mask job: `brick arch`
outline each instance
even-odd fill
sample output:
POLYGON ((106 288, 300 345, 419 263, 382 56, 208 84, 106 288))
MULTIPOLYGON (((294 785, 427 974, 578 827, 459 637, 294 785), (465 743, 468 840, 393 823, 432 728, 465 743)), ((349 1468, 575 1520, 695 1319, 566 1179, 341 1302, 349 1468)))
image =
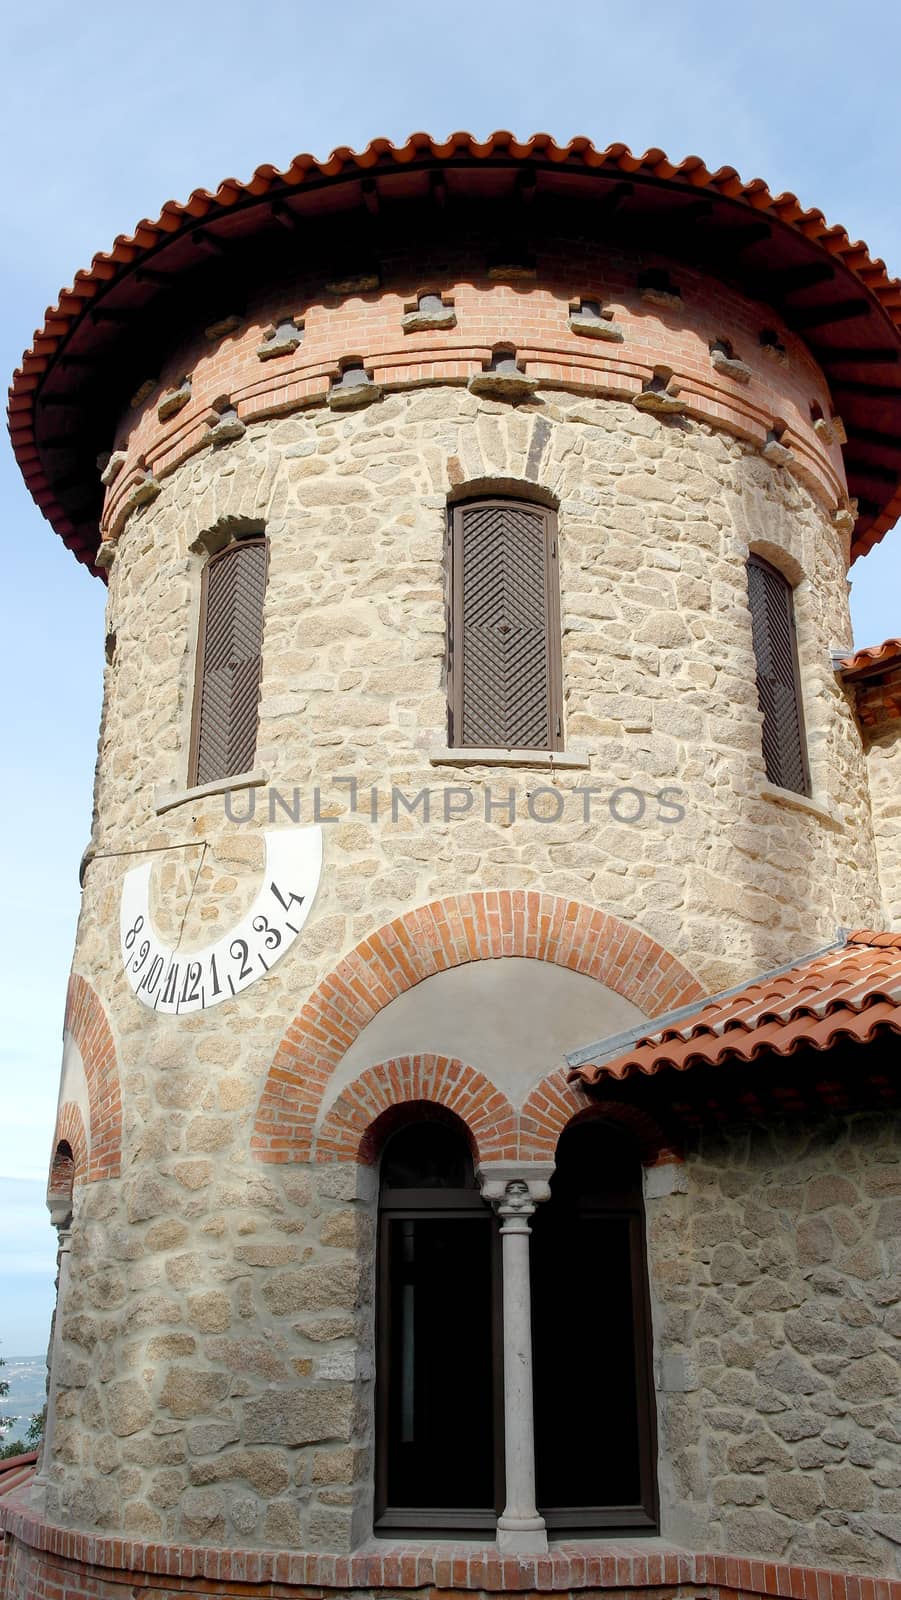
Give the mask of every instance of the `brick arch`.
POLYGON ((556 1068, 529 1093, 520 1113, 519 1155, 521 1159, 553 1161, 561 1133, 576 1120, 600 1119, 624 1128, 635 1140, 644 1166, 654 1166, 683 1161, 679 1143, 649 1113, 627 1102, 612 1099, 603 1100, 567 1080, 566 1068, 556 1068))
POLYGON ((495 890, 448 897, 403 914, 365 938, 326 975, 285 1032, 267 1076, 258 1109, 250 1147, 264 1163, 310 1160, 314 1128, 325 1087, 337 1063, 368 1022, 397 996, 431 975, 475 960, 512 956, 548 961, 592 977, 632 1002, 651 1018, 702 996, 694 976, 653 938, 613 916, 562 896, 522 890, 495 890))
POLYGON ((48 1196, 67 1195, 71 1197, 73 1187, 84 1181, 88 1173, 89 1163, 88 1142, 81 1109, 74 1103, 69 1101, 59 1107, 53 1141, 48 1190, 48 1196))
POLYGON ((119 1176, 121 1166, 122 1105, 116 1050, 106 1013, 98 995, 86 980, 73 972, 69 983, 64 1027, 72 1036, 80 1052, 86 1076, 90 1114, 90 1133, 87 1181, 119 1176))
POLYGON ((370 1164, 378 1157, 379 1140, 373 1134, 374 1125, 395 1107, 424 1102, 443 1107, 458 1116, 471 1136, 477 1161, 515 1159, 517 1151, 517 1120, 509 1100, 481 1071, 456 1059, 428 1053, 396 1058, 369 1068, 345 1087, 328 1111, 314 1139, 314 1159, 318 1162, 347 1160, 370 1164))

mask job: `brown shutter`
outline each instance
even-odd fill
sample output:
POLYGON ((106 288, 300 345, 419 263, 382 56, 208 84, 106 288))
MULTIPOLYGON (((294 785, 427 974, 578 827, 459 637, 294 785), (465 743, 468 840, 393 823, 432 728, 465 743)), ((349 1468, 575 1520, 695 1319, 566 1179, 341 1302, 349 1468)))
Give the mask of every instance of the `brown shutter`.
POLYGON ((490 501, 454 508, 452 528, 452 600, 450 626, 450 739, 453 746, 500 748, 549 749, 561 747, 560 643, 555 519, 550 511, 513 501, 490 501))
POLYGON ((758 700, 763 717, 762 743, 767 778, 775 784, 802 794, 809 794, 809 777, 804 732, 795 629, 792 588, 784 576, 760 557, 753 555, 748 560, 748 581, 754 651, 756 656, 758 700))
POLYGON ((199 785, 251 770, 255 758, 261 666, 262 624, 267 558, 265 539, 236 543, 210 561, 204 571, 201 616, 201 631, 194 719, 193 782, 199 785))

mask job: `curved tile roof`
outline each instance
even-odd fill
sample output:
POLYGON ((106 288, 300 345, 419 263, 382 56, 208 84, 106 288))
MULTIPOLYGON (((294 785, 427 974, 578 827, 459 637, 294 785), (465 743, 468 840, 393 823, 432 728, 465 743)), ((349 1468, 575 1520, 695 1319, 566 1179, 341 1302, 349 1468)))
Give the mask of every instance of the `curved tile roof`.
POLYGON ((862 930, 849 935, 844 945, 804 960, 788 970, 756 981, 740 991, 713 998, 690 1015, 655 1028, 613 1059, 576 1066, 567 1076, 590 1087, 611 1078, 620 1080, 636 1074, 653 1075, 668 1067, 681 1072, 701 1063, 720 1065, 727 1061, 749 1062, 766 1053, 784 1057, 805 1046, 826 1051, 844 1037, 863 1044, 883 1030, 901 1034, 901 933, 862 930))
POLYGON ((844 675, 875 668, 888 667, 901 659, 901 638, 891 638, 878 645, 869 647, 863 647, 839 658, 836 663, 836 669, 844 675))
MULTIPOLYGON (((901 285, 866 247, 789 193, 773 195, 760 178, 745 183, 731 166, 712 172, 694 155, 674 164, 657 148, 636 156, 621 142, 599 150, 584 136, 560 145, 542 132, 523 142, 501 130, 482 142, 461 131, 442 141, 416 132, 400 147, 378 138, 359 153, 341 146, 325 161, 300 154, 283 170, 264 164, 246 181, 228 178, 214 192, 199 188, 182 204, 172 200, 94 259, 45 315, 10 389, 9 419, 15 452, 32 495, 69 547, 90 566, 96 551, 99 496, 91 453, 104 446, 90 432, 60 436, 57 409, 78 412, 78 374, 115 370, 116 324, 145 312, 155 294, 173 292, 189 258, 178 246, 187 236, 218 251, 271 223, 276 207, 288 225, 315 214, 322 224, 336 213, 335 191, 342 185, 359 208, 390 182, 391 198, 427 192, 437 174, 454 196, 473 191, 485 199, 505 192, 502 173, 518 181, 526 167, 542 192, 566 193, 588 204, 618 189, 618 218, 636 208, 658 214, 665 245, 675 213, 667 201, 694 199, 690 233, 693 248, 717 234, 720 272, 740 271, 809 343, 837 395, 850 443, 847 464, 850 488, 861 506, 852 551, 862 555, 901 514, 901 469, 895 443, 901 424, 901 285)), ((689 227, 686 210, 677 224, 689 227)))

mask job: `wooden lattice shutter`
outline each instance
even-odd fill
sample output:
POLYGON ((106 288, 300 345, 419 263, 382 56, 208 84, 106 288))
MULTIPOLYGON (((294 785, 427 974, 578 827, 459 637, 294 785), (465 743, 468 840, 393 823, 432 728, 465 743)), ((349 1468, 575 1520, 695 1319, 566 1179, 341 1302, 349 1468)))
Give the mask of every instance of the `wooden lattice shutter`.
POLYGON ((801 700, 792 589, 785 577, 760 557, 753 555, 748 560, 748 580, 754 652, 756 657, 758 699, 763 718, 762 743, 767 778, 775 785, 804 794, 809 793, 809 779, 801 700))
POLYGON ((255 758, 261 666, 262 625, 267 559, 265 539, 238 542, 211 560, 204 571, 200 645, 195 711, 193 783, 202 784, 251 770, 255 758))
POLYGON ((452 601, 450 631, 450 744, 465 747, 552 749, 561 746, 560 659, 556 532, 552 512, 513 501, 489 501, 455 508, 452 527, 452 601))

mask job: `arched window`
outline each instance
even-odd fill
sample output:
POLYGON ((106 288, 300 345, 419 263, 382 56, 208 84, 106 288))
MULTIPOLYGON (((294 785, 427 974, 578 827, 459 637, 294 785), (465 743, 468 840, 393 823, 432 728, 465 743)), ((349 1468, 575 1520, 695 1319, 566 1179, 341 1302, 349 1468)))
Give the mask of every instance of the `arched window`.
POLYGON ((424 1119, 393 1133, 382 1155, 377 1279, 376 1524, 377 1531, 493 1531, 501 1491, 498 1410, 500 1399, 496 1233, 491 1210, 480 1198, 465 1137, 457 1127, 424 1119))
POLYGON ((199 643, 195 689, 191 758, 190 783, 200 785, 252 770, 255 759, 261 666, 263 607, 266 581, 267 549, 264 537, 237 541, 210 559, 203 571, 199 643))
POLYGON ((810 794, 810 785, 803 717, 792 586, 782 573, 758 555, 752 553, 747 564, 749 594, 759 707, 763 716, 762 743, 767 779, 774 784, 801 794, 810 794))
POLYGON ((450 530, 451 577, 448 646, 449 744, 454 747, 557 749, 562 747, 562 693, 556 520, 550 509, 516 500, 489 499, 452 507, 450 530))
POLYGON ((532 1296, 537 1503, 550 1531, 655 1529, 656 1523, 655 1429, 640 1160, 621 1131, 590 1120, 567 1129, 561 1137, 549 1202, 538 1207, 532 1222, 532 1296))

